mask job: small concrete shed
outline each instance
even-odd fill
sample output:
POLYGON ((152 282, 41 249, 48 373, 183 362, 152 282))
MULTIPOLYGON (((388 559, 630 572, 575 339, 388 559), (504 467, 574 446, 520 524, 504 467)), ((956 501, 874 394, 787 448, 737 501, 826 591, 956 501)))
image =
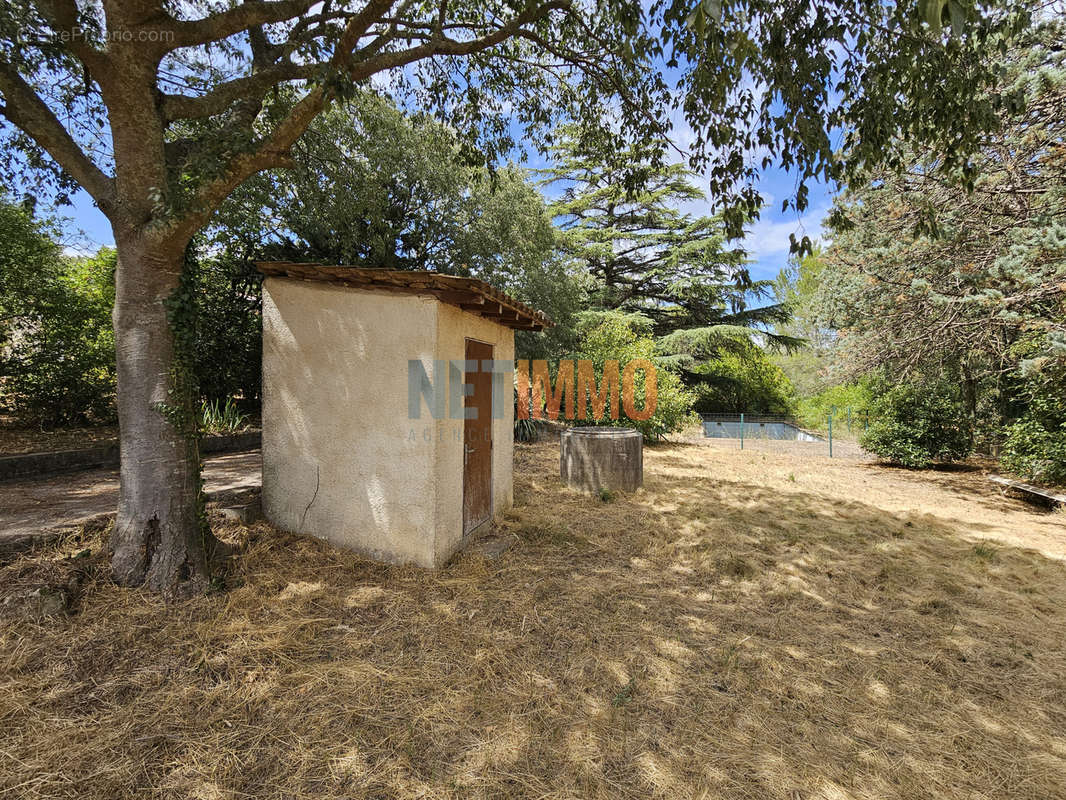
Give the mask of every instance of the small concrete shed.
POLYGON ((514 329, 540 330, 551 324, 548 318, 479 280, 430 273, 288 263, 258 263, 263 275, 263 511, 267 519, 282 529, 316 536, 383 561, 433 567, 442 566, 467 536, 512 504, 514 329))

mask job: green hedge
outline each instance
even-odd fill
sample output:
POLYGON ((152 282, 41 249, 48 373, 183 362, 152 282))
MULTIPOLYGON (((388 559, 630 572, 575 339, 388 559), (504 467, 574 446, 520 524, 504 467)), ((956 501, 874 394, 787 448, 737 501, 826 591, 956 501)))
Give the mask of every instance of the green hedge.
POLYGON ((965 458, 972 452, 973 440, 972 428, 959 401, 957 388, 945 383, 921 385, 902 383, 884 389, 874 400, 870 427, 859 440, 862 447, 888 461, 911 468, 926 468, 937 462, 950 462, 965 458))

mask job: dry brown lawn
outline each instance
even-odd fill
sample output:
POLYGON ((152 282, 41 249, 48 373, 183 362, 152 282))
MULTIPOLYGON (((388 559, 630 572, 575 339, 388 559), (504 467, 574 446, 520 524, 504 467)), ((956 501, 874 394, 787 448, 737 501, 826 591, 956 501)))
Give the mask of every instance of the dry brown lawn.
POLYGON ((912 473, 868 464, 684 444, 646 450, 646 489, 605 502, 560 489, 554 441, 517 449, 517 506, 500 527, 516 543, 495 562, 470 553, 437 574, 378 565, 263 525, 223 531, 242 547, 229 568, 228 591, 175 605, 107 583, 104 553, 65 561, 79 543, 0 569, 0 595, 42 580, 79 584, 71 615, 38 623, 0 618, 0 797, 151 798, 760 798, 846 800, 853 798, 1065 798, 1066 782, 1066 515, 1041 512, 999 495, 975 472, 912 473))

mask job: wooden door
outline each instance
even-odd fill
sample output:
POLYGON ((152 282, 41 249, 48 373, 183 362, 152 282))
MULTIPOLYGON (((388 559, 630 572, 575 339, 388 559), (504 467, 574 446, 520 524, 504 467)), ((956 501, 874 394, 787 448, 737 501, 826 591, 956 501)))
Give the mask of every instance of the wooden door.
MULTIPOLYGON (((491 493, 492 419, 492 373, 486 370, 480 369, 464 375, 464 382, 473 386, 472 394, 464 398, 464 407, 476 409, 476 416, 464 420, 464 481, 463 504, 463 532, 464 536, 491 518, 492 497, 491 493)), ((482 342, 466 339, 465 360, 479 362, 493 359, 493 347, 482 342)))

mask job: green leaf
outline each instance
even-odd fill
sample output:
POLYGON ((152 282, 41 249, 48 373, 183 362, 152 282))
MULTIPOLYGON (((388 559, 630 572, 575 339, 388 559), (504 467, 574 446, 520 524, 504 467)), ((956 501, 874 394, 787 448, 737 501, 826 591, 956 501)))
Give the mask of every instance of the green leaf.
POLYGON ((967 12, 957 0, 949 0, 948 5, 949 15, 950 13, 952 35, 959 37, 962 36, 965 30, 967 19, 967 12))
POLYGON ((723 9, 721 0, 703 0, 702 6, 705 14, 711 18, 716 24, 720 24, 723 16, 723 9))
POLYGON ((942 24, 943 0, 924 0, 924 11, 923 15, 926 22, 934 34, 939 34, 941 30, 942 24))
POLYGON ((686 25, 692 30, 701 38, 705 37, 706 25, 706 18, 702 4, 696 7, 686 20, 686 25))

